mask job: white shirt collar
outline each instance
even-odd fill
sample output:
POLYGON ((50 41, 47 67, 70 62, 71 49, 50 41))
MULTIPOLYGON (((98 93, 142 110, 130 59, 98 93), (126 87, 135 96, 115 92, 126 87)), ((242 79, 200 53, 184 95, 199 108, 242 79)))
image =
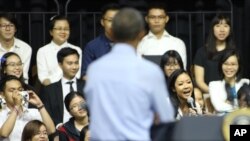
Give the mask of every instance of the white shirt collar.
POLYGON ((7 52, 12 51, 14 51, 16 47, 18 50, 20 47, 16 45, 16 38, 14 36, 14 41, 13 45, 10 49, 9 51, 8 51, 4 48, 3 47, 0 42, 0 49, 6 52, 7 52))
POLYGON ((62 48, 65 47, 69 47, 68 44, 67 40, 66 42, 65 42, 61 45, 56 44, 52 39, 51 44, 53 45, 54 49, 58 49, 57 50, 62 48))
POLYGON ((62 84, 65 84, 69 81, 73 81, 74 83, 72 84, 76 83, 76 77, 72 78, 74 79, 69 80, 63 77, 62 76, 61 82, 62 80, 62 84))
MULTIPOLYGON (((147 35, 148 38, 156 38, 155 34, 153 34, 150 30, 149 33, 147 35)), ((162 36, 163 37, 169 37, 170 35, 165 29, 162 36)))

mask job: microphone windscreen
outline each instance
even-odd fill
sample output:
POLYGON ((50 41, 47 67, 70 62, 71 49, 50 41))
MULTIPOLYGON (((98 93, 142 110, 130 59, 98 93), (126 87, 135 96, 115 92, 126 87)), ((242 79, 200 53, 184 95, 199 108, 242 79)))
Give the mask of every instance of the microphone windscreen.
POLYGON ((191 97, 188 97, 187 100, 188 103, 193 103, 194 101, 195 100, 191 97))

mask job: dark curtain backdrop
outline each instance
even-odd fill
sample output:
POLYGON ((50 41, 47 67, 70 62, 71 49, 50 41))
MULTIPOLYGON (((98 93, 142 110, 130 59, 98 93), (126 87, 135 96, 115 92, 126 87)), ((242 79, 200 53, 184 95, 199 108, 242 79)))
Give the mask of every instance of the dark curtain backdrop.
MULTIPOLYGON (((242 52, 243 62, 244 76, 250 78, 250 64, 248 63, 250 60, 250 0, 231 0, 233 4, 233 26, 235 38, 237 46, 242 52)), ((34 12, 47 11, 57 11, 56 1, 60 4, 59 7, 61 13, 65 13, 65 10, 64 10, 67 0, 0 0, 0 11, 9 11, 13 12, 30 11, 34 12)), ((228 2, 230 0, 159 0, 165 2, 167 6, 168 12, 175 11, 210 11, 229 10, 230 6, 228 2)), ((142 11, 144 11, 147 3, 156 0, 93 0, 89 1, 77 0, 71 0, 68 6, 68 11, 76 12, 83 11, 90 11, 88 12, 100 11, 100 9, 105 3, 110 2, 117 2, 125 5, 129 5, 137 8, 142 11)), ((44 44, 45 41, 41 41, 41 35, 37 35, 37 37, 32 40, 32 46, 35 54, 37 49, 40 47, 40 44, 44 44)), ((198 47, 200 47, 203 41, 198 39, 197 43, 198 45, 193 47, 191 53, 193 57, 198 47)), ((23 31, 28 29, 21 29, 21 32, 17 33, 23 38, 20 38, 27 41, 26 33, 20 33, 23 31)), ((39 27, 41 23, 38 20, 37 23, 33 24, 31 28, 35 28, 39 27)), ((191 32, 199 32, 197 28, 196 30, 191 32)), ((34 55, 32 60, 36 60, 34 55)), ((35 61, 32 62, 34 65, 35 61)), ((86 37, 84 41, 85 43, 86 37)))

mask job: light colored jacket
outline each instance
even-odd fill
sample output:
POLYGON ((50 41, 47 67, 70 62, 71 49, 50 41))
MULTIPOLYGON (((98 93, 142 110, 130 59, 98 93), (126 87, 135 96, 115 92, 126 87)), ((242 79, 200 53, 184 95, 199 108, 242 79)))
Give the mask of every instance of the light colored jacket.
MULTIPOLYGON (((233 105, 229 103, 225 102, 227 101, 227 94, 225 86, 225 80, 220 80, 216 81, 211 81, 209 84, 209 92, 211 99, 211 101, 216 111, 220 113, 223 112, 231 112, 233 109, 233 105)), ((244 83, 249 84, 249 79, 242 78, 240 81, 236 82, 235 86, 236 92, 237 92, 244 83)))

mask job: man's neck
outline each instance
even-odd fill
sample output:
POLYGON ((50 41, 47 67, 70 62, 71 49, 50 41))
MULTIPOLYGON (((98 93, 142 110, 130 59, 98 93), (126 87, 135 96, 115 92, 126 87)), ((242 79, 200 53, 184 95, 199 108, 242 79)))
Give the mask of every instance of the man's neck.
POLYGON ((109 35, 107 35, 109 34, 105 32, 105 35, 108 39, 109 40, 112 42, 115 40, 109 35))
POLYGON ((163 35, 164 31, 160 31, 162 32, 152 33, 158 38, 156 39, 160 39, 163 35))
POLYGON ((11 48, 14 44, 14 38, 7 40, 0 40, 1 44, 1 46, 7 50, 10 50, 11 48))
POLYGON ((76 77, 71 77, 63 76, 64 79, 68 80, 72 80, 76 77))

